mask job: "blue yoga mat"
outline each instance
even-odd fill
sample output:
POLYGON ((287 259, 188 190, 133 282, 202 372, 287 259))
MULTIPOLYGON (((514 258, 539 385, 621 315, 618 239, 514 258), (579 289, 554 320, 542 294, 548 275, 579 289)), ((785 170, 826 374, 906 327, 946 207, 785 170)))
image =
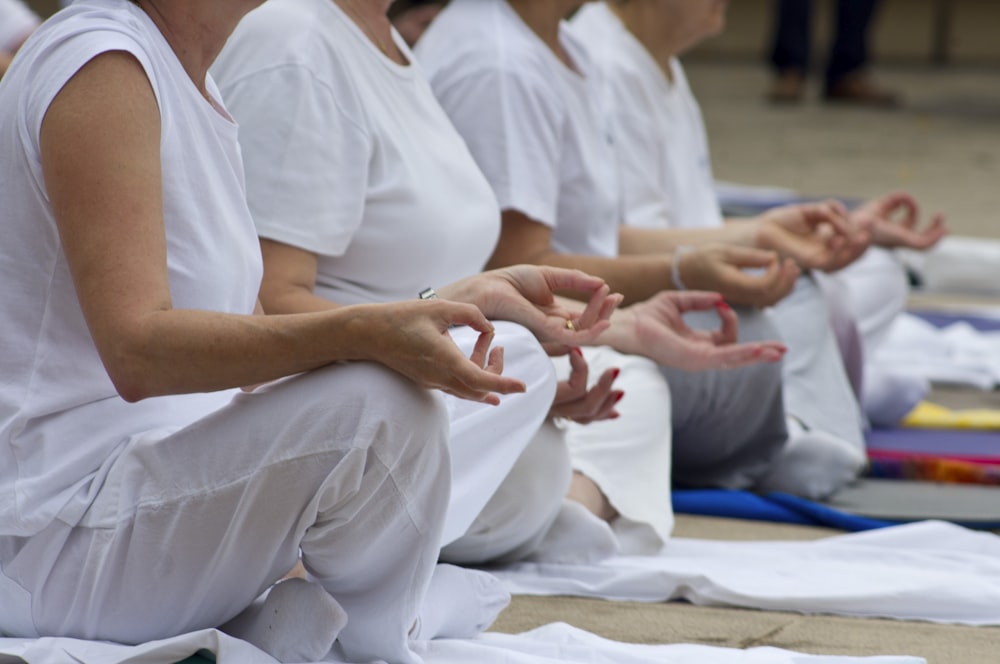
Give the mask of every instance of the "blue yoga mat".
POLYGON ((932 518, 947 521, 973 529, 1000 530, 1000 488, 942 484, 899 480, 862 479, 833 496, 828 503, 821 503, 782 493, 759 495, 747 491, 716 489, 694 490, 675 490, 672 495, 675 513, 827 527, 852 532, 863 531, 932 518))
POLYGON ((748 491, 721 489, 689 489, 672 491, 673 506, 676 513, 805 525, 822 526, 853 532, 868 530, 895 525, 899 522, 873 519, 844 512, 819 503, 782 493, 771 493, 763 496, 748 491))

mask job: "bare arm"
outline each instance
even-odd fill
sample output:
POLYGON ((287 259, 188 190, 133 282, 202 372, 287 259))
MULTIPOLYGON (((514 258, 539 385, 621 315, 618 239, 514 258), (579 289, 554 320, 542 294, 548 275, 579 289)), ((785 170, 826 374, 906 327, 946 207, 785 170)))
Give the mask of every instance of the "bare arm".
POLYGON ((723 226, 711 228, 646 228, 622 227, 619 233, 621 253, 640 254, 675 251, 678 246, 722 245, 773 251, 782 257, 794 260, 801 268, 836 271, 856 260, 866 249, 870 240, 865 224, 850 224, 842 205, 833 201, 791 205, 772 209, 756 217, 744 219, 727 219, 723 226))
POLYGON ((261 238, 260 243, 263 259, 264 270, 260 293, 260 298, 265 312, 272 315, 302 313, 326 311, 339 308, 339 304, 315 294, 318 265, 318 256, 313 252, 272 240, 261 238))
POLYGON ((852 213, 852 220, 858 223, 872 226, 872 244, 888 248, 902 247, 922 251, 929 250, 939 243, 949 232, 945 217, 941 212, 934 215, 929 222, 921 223, 919 205, 913 196, 905 192, 893 192, 868 202, 852 213))
POLYGON ((678 246, 684 245, 725 244, 749 247, 755 247, 756 232, 753 222, 741 220, 733 220, 720 227, 702 228, 647 228, 622 225, 619 231, 619 250, 622 255, 641 255, 653 253, 673 253, 678 246))
POLYGON ((149 82, 137 61, 125 52, 108 52, 90 61, 66 84, 49 108, 42 125, 41 143, 44 177, 81 307, 102 361, 121 396, 131 401, 157 395, 216 390, 260 383, 341 360, 372 360, 381 362, 421 384, 479 400, 496 401, 491 392, 523 391, 522 383, 496 374, 497 357, 487 361, 487 350, 481 346, 470 362, 450 342, 442 343, 449 325, 466 324, 480 331, 487 347, 493 327, 475 307, 451 303, 410 303, 393 307, 374 305, 292 316, 233 315, 174 308, 169 290, 159 150, 160 132, 159 111, 149 82))
POLYGON ((13 54, 1 49, 0 50, 0 78, 2 78, 11 64, 13 58, 13 54))
POLYGON ((664 289, 673 287, 672 268, 672 255, 657 255, 613 258, 559 253, 552 249, 552 232, 550 228, 515 210, 504 210, 501 235, 489 265, 495 268, 522 263, 554 266, 579 270, 600 277, 606 281, 611 290, 622 294, 626 303, 643 300, 664 289))
POLYGON ((676 289, 673 267, 677 261, 677 272, 686 288, 718 292, 733 303, 754 306, 771 306, 790 292, 799 273, 793 262, 778 260, 773 252, 738 246, 720 245, 705 245, 682 255, 658 253, 610 258, 557 253, 551 246, 552 230, 519 212, 508 210, 503 213, 503 227, 498 245, 490 264, 496 266, 518 263, 533 263, 576 268, 603 278, 613 290, 623 294, 626 306, 645 301, 664 290, 676 289), (761 268, 760 274, 746 273, 745 268, 761 268))

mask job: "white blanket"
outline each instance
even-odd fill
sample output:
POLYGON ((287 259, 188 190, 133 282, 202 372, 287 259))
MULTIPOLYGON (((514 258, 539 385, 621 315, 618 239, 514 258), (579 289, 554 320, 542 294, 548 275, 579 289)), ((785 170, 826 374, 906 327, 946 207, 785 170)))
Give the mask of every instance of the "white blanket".
MULTIPOLYGON (((607 640, 563 624, 553 624, 522 635, 486 634, 475 640, 444 640, 420 643, 415 646, 427 664, 700 664, 916 664, 926 663, 922 658, 888 656, 865 658, 805 655, 773 648, 741 650, 694 645, 665 645, 659 646, 624 644, 607 640)), ((215 653, 218 664, 275 664, 272 658, 248 645, 213 630, 208 630, 153 643, 132 647, 67 639, 44 639, 36 641, 0 639, 0 664, 19 664, 23 660, 33 664, 166 664, 181 660, 203 648, 215 653)))
POLYGON ((972 625, 1000 625, 1000 537, 941 522, 925 522, 805 542, 743 542, 672 539, 659 556, 620 556, 589 564, 521 563, 490 571, 502 579, 512 594, 562 595, 656 602, 682 598, 699 605, 716 605, 864 617, 879 617, 972 625))
MULTIPOLYGON (((682 597, 695 603, 853 616, 884 617, 973 625, 1000 625, 1000 537, 939 522, 926 522, 808 542, 739 542, 672 539, 659 556, 620 556, 589 564, 520 563, 494 571, 515 594, 568 595, 654 602, 682 597)), ((807 656, 768 648, 745 651, 688 645, 646 646, 611 642, 564 625, 553 625, 519 636, 487 634, 475 640, 426 642, 417 645, 427 664, 613 664, 762 664, 844 664, 851 662, 878 664, 916 664, 920 659, 901 657, 861 658, 807 656)), ((0 664, 26 661, 32 664, 160 664, 179 661, 203 649, 215 653, 219 664, 275 664, 273 659, 249 645, 211 629, 136 647, 63 639, 0 639, 0 664)))
POLYGON ((1000 332, 980 332, 964 321, 940 329, 923 320, 908 314, 903 314, 894 321, 887 337, 872 359, 874 363, 888 368, 897 373, 907 373, 921 377, 935 383, 968 386, 988 391, 1000 384, 1000 332))

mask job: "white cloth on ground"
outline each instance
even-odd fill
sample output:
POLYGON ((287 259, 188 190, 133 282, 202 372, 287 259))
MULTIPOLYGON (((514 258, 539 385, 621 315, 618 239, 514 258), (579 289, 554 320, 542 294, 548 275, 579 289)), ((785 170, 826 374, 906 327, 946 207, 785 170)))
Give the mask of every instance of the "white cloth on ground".
MULTIPOLYGON (((723 648, 701 645, 640 645, 612 641, 557 622, 520 635, 487 633, 474 640, 442 640, 414 643, 414 649, 422 656, 424 664, 596 664, 927 664, 923 658, 902 656, 858 657, 804 654, 770 647, 743 649, 723 648)), ((275 660, 246 643, 213 630, 207 630, 164 641, 133 646, 59 639, 40 641, 0 639, 0 662, 6 657, 22 657, 34 664, 76 664, 82 661, 88 664, 162 664, 166 661, 177 661, 203 650, 213 653, 217 664, 275 664, 275 660)), ((327 658, 327 662, 339 662, 333 658, 327 658)))
POLYGON ((973 625, 1000 625, 1000 537, 991 533, 975 532, 944 522, 924 522, 806 542, 737 542, 673 538, 659 556, 624 556, 589 565, 522 563, 491 571, 503 579, 513 594, 584 596, 618 600, 656 602, 682 598, 696 604, 869 617, 880 617, 973 625))
POLYGON ((927 292, 954 294, 959 293, 988 296, 1000 296, 1000 283, 995 279, 996 267, 1000 262, 1000 240, 982 237, 971 237, 952 235, 945 238, 929 251, 899 250, 900 258, 908 268, 916 273, 927 292))
POLYGON ((990 391, 1000 384, 1000 331, 979 331, 967 322, 958 322, 939 328, 913 314, 904 314, 896 320, 885 343, 872 359, 875 364, 896 372, 905 372, 938 384, 967 386, 990 391))

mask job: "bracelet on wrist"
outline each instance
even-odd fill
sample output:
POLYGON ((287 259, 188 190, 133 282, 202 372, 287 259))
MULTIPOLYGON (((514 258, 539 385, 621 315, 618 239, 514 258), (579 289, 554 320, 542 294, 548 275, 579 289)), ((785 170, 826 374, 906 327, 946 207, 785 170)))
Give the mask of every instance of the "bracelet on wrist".
POLYGON ((673 281, 674 289, 680 291, 687 290, 680 274, 680 260, 681 256, 694 250, 694 247, 689 245, 677 245, 674 250, 672 259, 671 270, 671 276, 673 281))

